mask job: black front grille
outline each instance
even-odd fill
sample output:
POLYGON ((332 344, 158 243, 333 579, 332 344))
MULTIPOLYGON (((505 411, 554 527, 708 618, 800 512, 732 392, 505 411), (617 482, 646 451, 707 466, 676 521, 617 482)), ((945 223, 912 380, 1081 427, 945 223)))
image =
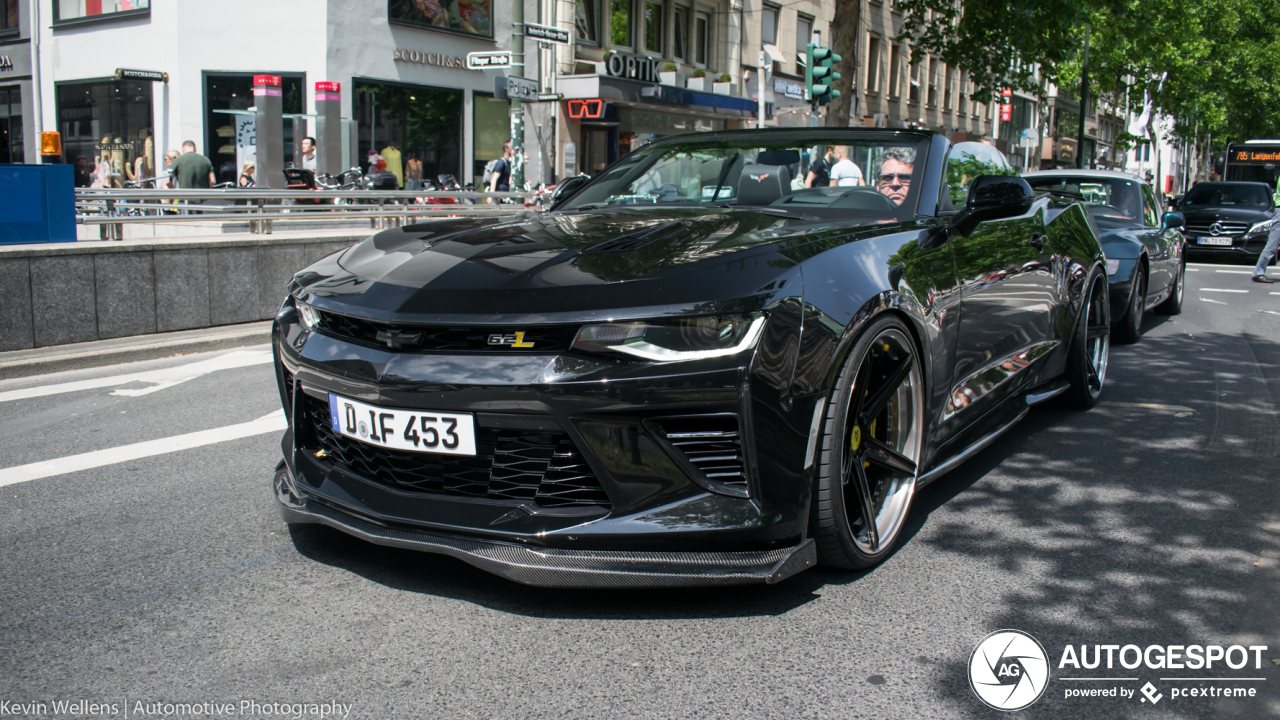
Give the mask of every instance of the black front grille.
POLYGON ((562 352, 568 350, 578 330, 577 326, 529 327, 460 327, 420 326, 382 323, 329 312, 321 311, 320 331, 328 335, 383 349, 447 352, 562 352))
POLYGON ((378 447, 337 434, 332 429, 328 403, 305 395, 303 411, 319 449, 325 451, 326 459, 362 477, 396 489, 460 496, 529 501, 545 507, 586 506, 610 507, 609 498, 572 441, 563 433, 476 428, 476 456, 459 456, 411 452, 378 447))
POLYGON ((745 489, 747 485, 743 447, 738 417, 730 414, 661 419, 658 423, 667 441, 683 454, 686 459, 709 479, 726 485, 745 489))
MULTIPOLYGON (((1222 236, 1237 235, 1245 233, 1250 226, 1248 223, 1218 221, 1216 224, 1220 227, 1218 235, 1222 236)), ((1211 228, 1214 223, 1195 223, 1193 224, 1188 224, 1184 231, 1187 234, 1198 236, 1215 236, 1212 232, 1211 228)))

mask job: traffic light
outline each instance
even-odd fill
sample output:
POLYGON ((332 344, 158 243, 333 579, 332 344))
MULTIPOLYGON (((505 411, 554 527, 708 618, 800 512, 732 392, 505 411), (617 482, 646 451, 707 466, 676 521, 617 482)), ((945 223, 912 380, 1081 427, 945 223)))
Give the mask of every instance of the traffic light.
POLYGON ((812 101, 819 105, 825 105, 840 97, 840 92, 834 88, 834 83, 842 76, 834 70, 834 65, 842 60, 841 56, 835 54, 830 48, 818 46, 811 43, 807 45, 808 61, 806 65, 806 88, 812 101))

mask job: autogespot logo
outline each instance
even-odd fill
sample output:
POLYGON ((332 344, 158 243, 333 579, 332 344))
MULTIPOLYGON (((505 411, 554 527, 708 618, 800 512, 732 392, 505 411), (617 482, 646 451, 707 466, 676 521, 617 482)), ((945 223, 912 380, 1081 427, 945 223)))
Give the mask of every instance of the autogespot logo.
POLYGON ((1005 711, 1016 711, 1027 707, 1039 700, 1047 689, 1049 678, 1048 656, 1042 645, 1034 637, 1017 630, 1007 629, 994 632, 984 638, 974 649, 969 662, 969 678, 971 687, 980 700, 994 709, 1005 711))

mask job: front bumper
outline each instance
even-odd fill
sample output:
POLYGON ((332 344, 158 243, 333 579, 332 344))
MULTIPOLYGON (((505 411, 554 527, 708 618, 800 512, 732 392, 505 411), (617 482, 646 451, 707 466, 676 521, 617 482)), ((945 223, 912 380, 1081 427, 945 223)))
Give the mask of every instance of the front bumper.
POLYGON ((1263 233, 1241 237, 1239 236, 1232 237, 1232 246, 1202 245, 1198 244, 1195 236, 1188 237, 1186 247, 1187 253, 1194 255, 1206 257, 1215 256, 1223 257, 1234 256, 1259 256, 1264 249, 1268 239, 1268 233, 1263 233))
MULTIPOLYGON (((448 555, 509 580, 528 585, 558 588, 615 588, 774 584, 817 564, 816 543, 809 538, 791 547, 757 551, 723 552, 654 552, 577 550, 529 547, 511 543, 384 526, 350 515, 313 498, 299 502, 293 497, 277 503, 282 518, 289 524, 321 524, 377 545, 448 555)), ((282 464, 277 470, 277 496, 289 470, 282 464)))

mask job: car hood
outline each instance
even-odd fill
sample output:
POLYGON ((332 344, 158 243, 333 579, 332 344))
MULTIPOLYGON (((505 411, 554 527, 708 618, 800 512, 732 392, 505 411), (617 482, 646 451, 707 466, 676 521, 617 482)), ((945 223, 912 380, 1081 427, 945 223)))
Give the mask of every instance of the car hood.
MULTIPOLYGON (((613 310, 662 306, 677 307, 717 300, 772 295, 784 286, 776 281, 796 264, 778 253, 775 243, 789 239, 807 240, 850 233, 848 225, 817 224, 812 220, 744 210, 679 208, 524 214, 501 218, 471 218, 425 223, 381 232, 347 250, 335 261, 323 261, 295 276, 295 289, 318 307, 378 319, 431 323, 492 314, 494 322, 506 317, 559 314, 623 316, 613 310), (757 291, 772 283, 769 293, 757 291)), ((798 280, 784 294, 801 294, 798 280)))
POLYGON ((1242 222, 1251 224, 1272 218, 1276 212, 1272 209, 1256 209, 1233 207, 1219 207, 1207 206, 1193 209, 1179 208, 1179 212, 1183 213, 1188 223, 1197 225, 1210 224, 1216 221, 1242 222))

